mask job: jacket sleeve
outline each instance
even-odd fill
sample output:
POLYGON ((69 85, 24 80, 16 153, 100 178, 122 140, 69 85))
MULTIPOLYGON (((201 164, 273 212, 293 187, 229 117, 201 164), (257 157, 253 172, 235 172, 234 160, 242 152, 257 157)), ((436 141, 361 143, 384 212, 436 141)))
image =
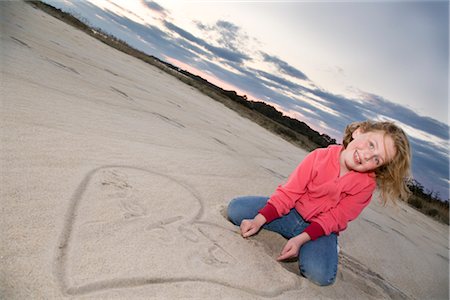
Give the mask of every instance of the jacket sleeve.
POLYGON ((315 150, 307 155, 303 161, 301 162, 290 176, 285 184, 279 186, 269 199, 268 204, 271 204, 276 210, 279 217, 286 214, 294 207, 297 200, 306 192, 307 186, 310 181, 314 175, 314 168, 313 168, 318 151, 319 150, 315 150))
POLYGON ((326 234, 320 224, 316 222, 313 222, 305 228, 304 232, 308 234, 310 236, 311 240, 315 240, 320 237, 326 234))
POLYGON ((374 180, 359 192, 353 195, 348 195, 339 201, 336 207, 334 207, 329 210, 311 218, 310 222, 317 222, 323 229, 326 236, 333 232, 337 233, 346 229, 349 222, 357 218, 364 208, 370 203, 374 189, 377 186, 374 180))

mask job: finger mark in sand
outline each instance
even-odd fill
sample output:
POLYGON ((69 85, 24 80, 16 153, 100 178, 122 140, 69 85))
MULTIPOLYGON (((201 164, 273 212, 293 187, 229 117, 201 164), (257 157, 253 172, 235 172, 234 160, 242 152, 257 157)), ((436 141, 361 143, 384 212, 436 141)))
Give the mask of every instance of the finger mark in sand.
POLYGON ((159 113, 153 112, 150 113, 162 120, 176 127, 181 128, 185 128, 187 127, 183 124, 175 120, 163 115, 159 113))
POLYGON ((18 44, 25 47, 29 49, 31 49, 31 47, 26 43, 19 39, 12 36, 9 37, 18 44))
POLYGON ((181 216, 174 216, 176 217, 171 217, 154 223, 150 224, 146 227, 146 230, 151 230, 155 228, 158 228, 163 227, 166 225, 171 224, 184 218, 181 216))
POLYGON ((182 226, 181 225, 178 229, 178 230, 183 237, 187 240, 194 243, 198 243, 199 241, 200 240, 198 235, 192 230, 188 228, 186 228, 182 226))
POLYGON ((396 233, 409 242, 415 246, 417 246, 417 244, 412 240, 404 234, 398 230, 391 227, 389 228, 396 233))
POLYGON ((170 230, 169 230, 165 227, 160 226, 162 227, 155 227, 150 230, 150 237, 152 237, 151 241, 156 241, 161 242, 161 244, 168 246, 175 244, 177 240, 177 238, 172 235, 170 230))
POLYGON ((449 258, 442 255, 438 253, 436 253, 436 255, 446 261, 447 265, 449 261, 449 258))
POLYGON ((71 67, 65 65, 61 63, 47 57, 44 57, 45 60, 58 67, 64 70, 69 71, 78 75, 81 75, 77 70, 71 67))
POLYGON ((120 76, 118 74, 108 69, 105 69, 103 70, 115 76, 120 76))
POLYGON ((232 152, 238 152, 230 146, 228 144, 217 138, 213 137, 213 141, 214 140, 218 143, 223 146, 227 149, 232 152))
POLYGON ((277 178, 282 180, 286 180, 287 178, 286 176, 279 173, 269 168, 265 167, 261 165, 259 165, 261 168, 265 170, 270 174, 277 178))
POLYGON ((212 245, 214 246, 209 247, 208 252, 209 255, 203 257, 203 261, 207 264, 218 268, 228 267, 229 265, 234 264, 236 263, 236 259, 228 253, 221 247, 217 244, 212 245))
POLYGON ((375 228, 383 232, 388 233, 385 229, 384 229, 378 224, 364 217, 360 218, 364 221, 368 223, 375 228))
POLYGON ((111 86, 111 88, 110 86, 111 90, 123 97, 127 99, 128 100, 132 100, 132 98, 128 96, 129 95, 124 92, 116 88, 111 86))
POLYGON ((128 200, 121 200, 120 202, 120 206, 124 213, 123 214, 125 219, 129 219, 130 218, 146 216, 147 214, 147 210, 139 201, 135 200, 131 200, 127 199, 128 200))

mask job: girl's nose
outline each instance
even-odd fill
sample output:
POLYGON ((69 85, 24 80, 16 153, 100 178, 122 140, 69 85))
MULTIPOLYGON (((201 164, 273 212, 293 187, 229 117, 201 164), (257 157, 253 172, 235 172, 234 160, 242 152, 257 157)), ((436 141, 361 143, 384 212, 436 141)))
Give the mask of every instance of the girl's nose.
POLYGON ((365 161, 369 161, 373 158, 375 154, 374 153, 370 151, 366 151, 365 153, 364 151, 363 158, 365 161))

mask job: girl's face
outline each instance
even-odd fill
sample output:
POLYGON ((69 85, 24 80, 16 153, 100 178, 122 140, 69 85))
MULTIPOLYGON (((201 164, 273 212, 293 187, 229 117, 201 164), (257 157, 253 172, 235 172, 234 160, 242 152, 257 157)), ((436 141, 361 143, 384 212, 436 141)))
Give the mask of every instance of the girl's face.
POLYGON ((388 163, 394 158, 396 151, 393 139, 382 131, 372 131, 365 133, 358 128, 352 134, 353 139, 341 153, 340 157, 341 175, 351 170, 358 172, 369 172, 374 170, 379 167, 388 163))

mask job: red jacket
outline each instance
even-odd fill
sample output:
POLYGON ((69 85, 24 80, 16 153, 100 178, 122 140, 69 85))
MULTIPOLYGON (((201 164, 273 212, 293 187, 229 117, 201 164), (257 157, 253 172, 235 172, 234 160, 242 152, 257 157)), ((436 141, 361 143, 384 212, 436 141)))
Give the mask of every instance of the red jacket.
POLYGON ((339 157, 343 146, 333 145, 327 148, 315 150, 307 155, 291 175, 285 184, 279 186, 269 200, 267 205, 259 212, 266 217, 268 222, 286 214, 294 207, 304 219, 312 224, 305 230, 313 240, 324 234, 328 235, 333 232, 337 233, 346 229, 348 222, 354 220, 370 202, 373 192, 376 187, 375 173, 362 173, 351 171, 340 177, 340 166, 339 157))

